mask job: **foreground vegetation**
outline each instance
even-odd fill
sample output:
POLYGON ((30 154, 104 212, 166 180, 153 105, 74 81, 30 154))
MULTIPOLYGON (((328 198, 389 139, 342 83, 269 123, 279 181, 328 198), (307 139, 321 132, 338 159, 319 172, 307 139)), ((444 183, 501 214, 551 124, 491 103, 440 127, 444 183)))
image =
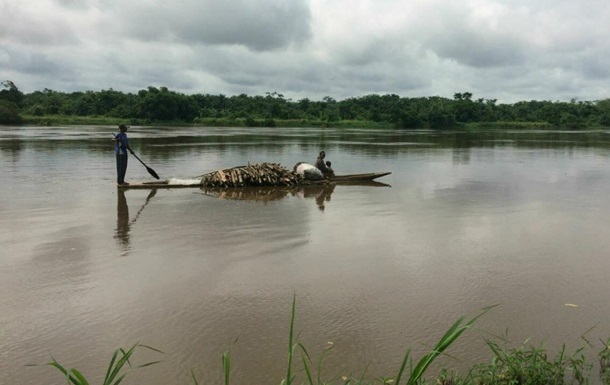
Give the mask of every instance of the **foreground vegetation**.
POLYGON ((579 101, 574 99, 569 102, 535 101, 524 101, 512 104, 498 104, 496 99, 473 98, 470 92, 455 93, 452 99, 438 96, 409 98, 391 94, 381 95, 373 94, 339 101, 327 96, 318 102, 307 98, 296 101, 291 100, 276 92, 269 92, 264 96, 249 96, 244 94, 233 96, 202 94, 187 95, 172 91, 164 87, 150 87, 140 90, 137 94, 125 93, 111 89, 107 90, 65 93, 48 89, 25 94, 11 81, 0 82, 0 124, 33 124, 44 125, 67 124, 111 124, 152 125, 156 124, 220 126, 311 127, 388 127, 409 129, 426 128, 436 129, 469 127, 500 128, 527 128, 533 125, 539 128, 587 129, 610 127, 610 99, 594 101, 579 101))
MULTIPOLYGON (((549 359, 546 351, 540 347, 528 346, 527 341, 519 348, 507 348, 506 338, 499 338, 505 345, 501 345, 491 340, 486 340, 493 357, 491 362, 475 364, 466 375, 461 375, 444 370, 432 377, 426 375, 430 365, 482 316, 494 306, 483 309, 467 322, 463 316, 451 326, 429 352, 415 362, 409 348, 395 374, 369 379, 366 375, 366 369, 360 376, 349 376, 338 374, 324 380, 321 376, 324 358, 331 351, 332 346, 321 353, 314 363, 306 349, 296 338, 294 329, 296 301, 293 297, 288 344, 286 374, 280 385, 307 384, 314 385, 370 385, 401 385, 431 384, 446 385, 514 385, 518 384, 543 385, 589 384, 591 372, 594 365, 586 359, 581 348, 568 355, 564 347, 554 358, 549 359), (293 363, 300 358, 301 363, 298 367, 293 363)), ((127 349, 116 349, 107 368, 103 385, 119 385, 133 367, 131 363, 133 355, 137 349, 149 349, 162 354, 160 350, 138 343, 127 349)), ((65 378, 67 383, 75 385, 86 385, 91 384, 79 370, 65 367, 53 358, 47 365, 57 369, 65 378)), ((603 346, 597 357, 599 361, 599 378, 602 384, 610 384, 610 339, 603 346)), ((227 351, 222 356, 222 365, 225 385, 231 384, 231 354, 227 351)), ((192 383, 199 385, 200 381, 192 370, 192 383)), ((155 361, 136 366, 137 369, 161 362, 155 361)))

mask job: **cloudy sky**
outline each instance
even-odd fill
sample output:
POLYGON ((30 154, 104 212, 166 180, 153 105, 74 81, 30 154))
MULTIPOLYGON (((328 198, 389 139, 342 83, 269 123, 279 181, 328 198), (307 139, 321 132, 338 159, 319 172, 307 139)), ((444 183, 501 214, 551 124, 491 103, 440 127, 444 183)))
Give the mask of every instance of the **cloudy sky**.
POLYGON ((263 95, 267 92, 277 92, 295 101, 304 98, 316 100, 329 96, 339 100, 371 94, 397 94, 403 97, 438 96, 452 97, 455 92, 472 92, 475 98, 497 99, 501 103, 512 103, 523 100, 598 100, 610 97, 610 0, 211 0, 0 0, 0 80, 11 80, 25 93, 46 89, 65 92, 112 89, 133 93, 152 85, 187 94, 263 95))

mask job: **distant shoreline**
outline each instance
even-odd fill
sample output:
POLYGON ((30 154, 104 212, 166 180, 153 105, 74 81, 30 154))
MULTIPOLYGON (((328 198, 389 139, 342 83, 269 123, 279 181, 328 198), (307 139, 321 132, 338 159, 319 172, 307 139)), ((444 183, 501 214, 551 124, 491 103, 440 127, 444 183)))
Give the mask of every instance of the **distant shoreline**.
MULTIPOLYGON (((22 126, 95 125, 102 125, 115 126, 119 124, 126 124, 134 126, 175 127, 232 127, 271 128, 275 127, 316 128, 349 128, 415 130, 406 128, 396 128, 394 124, 356 120, 342 120, 330 122, 319 120, 291 119, 254 120, 223 118, 200 118, 190 123, 179 121, 149 121, 141 119, 119 119, 102 116, 76 116, 49 115, 45 116, 23 116, 22 126)), ((607 128, 600 125, 583 125, 577 128, 551 124, 546 122, 477 122, 475 123, 463 123, 449 127, 423 127, 418 129, 453 130, 484 130, 489 129, 500 130, 504 129, 543 130, 568 130, 572 131, 589 130, 603 130, 607 128)))

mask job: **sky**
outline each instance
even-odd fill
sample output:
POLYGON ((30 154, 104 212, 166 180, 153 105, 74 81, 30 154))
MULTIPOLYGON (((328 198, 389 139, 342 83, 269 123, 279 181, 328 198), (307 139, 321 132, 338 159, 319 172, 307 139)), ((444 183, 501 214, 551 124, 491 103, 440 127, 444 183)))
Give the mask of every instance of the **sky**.
POLYGON ((293 101, 304 99, 320 100, 328 96, 337 100, 374 94, 394 94, 404 97, 440 96, 452 98, 455 93, 471 92, 474 98, 496 99, 501 103, 535 100, 564 101, 592 101, 610 98, 610 0, 187 0, 0 0, 0 81, 10 80, 24 93, 49 89, 61 92, 115 90, 132 93, 150 87, 164 87, 183 94, 263 95, 276 92, 293 101))

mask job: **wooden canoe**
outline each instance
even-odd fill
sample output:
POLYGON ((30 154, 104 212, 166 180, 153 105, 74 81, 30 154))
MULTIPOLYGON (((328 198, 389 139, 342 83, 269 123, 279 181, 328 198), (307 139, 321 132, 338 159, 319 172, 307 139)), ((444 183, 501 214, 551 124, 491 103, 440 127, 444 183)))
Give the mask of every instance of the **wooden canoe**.
MULTIPOLYGON (((331 179, 315 180, 305 180, 299 184, 303 185, 334 184, 342 185, 357 184, 373 181, 378 178, 391 174, 391 172, 379 172, 375 173, 350 174, 342 175, 338 175, 331 179)), ((131 182, 129 185, 117 185, 117 188, 122 189, 157 189, 162 188, 166 189, 173 188, 200 188, 204 187, 200 181, 183 182, 171 180, 164 180, 160 181, 131 182)), ((242 187, 233 187, 237 189, 242 187)))
POLYGON ((173 188, 201 188, 202 186, 201 181, 189 183, 177 183, 171 180, 161 180, 159 181, 151 181, 135 182, 131 182, 127 185, 117 185, 117 189, 158 189, 162 188, 166 189, 173 188))
POLYGON ((343 184, 358 183, 368 181, 372 181, 378 178, 391 174, 391 172, 381 172, 379 173, 369 173, 355 174, 337 175, 333 178, 326 179, 320 180, 306 180, 301 183, 303 184, 328 184, 326 183, 343 184))

